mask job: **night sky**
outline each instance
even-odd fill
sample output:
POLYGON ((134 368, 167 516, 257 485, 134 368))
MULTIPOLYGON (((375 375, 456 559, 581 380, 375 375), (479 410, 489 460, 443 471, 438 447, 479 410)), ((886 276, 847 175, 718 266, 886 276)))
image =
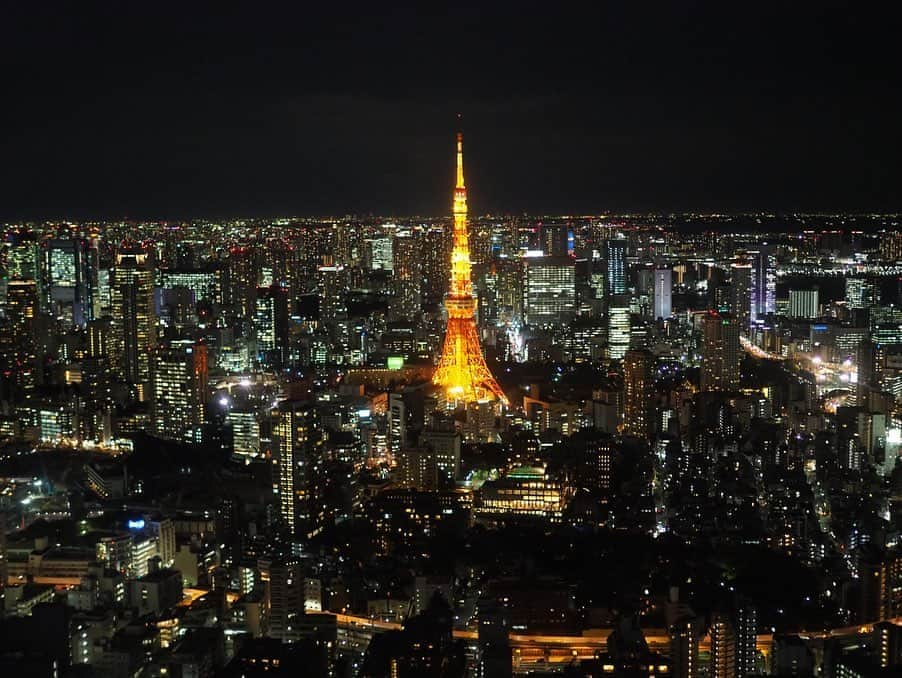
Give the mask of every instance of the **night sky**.
POLYGON ((471 212, 587 213, 608 210, 902 210, 900 22, 865 2, 673 2, 597 2, 594 11, 554 2, 458 6, 442 9, 430 2, 415 10, 372 1, 362 8, 342 2, 296 3, 290 11, 259 2, 239 10, 222 3, 6 3, 0 14, 3 95, 0 100, 0 218, 158 218, 343 214, 436 215, 450 212, 456 113, 463 112, 471 212))

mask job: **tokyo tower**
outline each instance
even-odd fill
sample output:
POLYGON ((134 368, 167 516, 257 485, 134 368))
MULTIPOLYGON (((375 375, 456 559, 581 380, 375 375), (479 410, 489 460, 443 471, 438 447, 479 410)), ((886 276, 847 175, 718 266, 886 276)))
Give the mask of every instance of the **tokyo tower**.
POLYGON ((483 356, 474 320, 475 302, 472 289, 470 258, 467 223, 467 193, 464 180, 463 165, 462 134, 457 134, 457 166, 456 185, 453 196, 453 213, 454 225, 451 264, 450 290, 445 300, 448 321, 441 358, 433 377, 433 383, 443 387, 450 402, 465 403, 477 401, 495 400, 507 404, 507 399, 489 369, 483 356))

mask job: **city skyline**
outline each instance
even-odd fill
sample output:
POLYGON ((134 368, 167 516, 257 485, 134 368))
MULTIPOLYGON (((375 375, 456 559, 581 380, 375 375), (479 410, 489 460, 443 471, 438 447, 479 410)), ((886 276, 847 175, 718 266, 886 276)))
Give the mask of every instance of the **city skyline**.
POLYGON ((899 157, 902 81, 894 64, 897 24, 868 6, 839 3, 699 3, 508 4, 255 6, 17 5, 0 11, 0 58, 6 64, 0 138, 0 675, 33 678, 764 678, 884 678, 902 675, 902 224, 899 157))

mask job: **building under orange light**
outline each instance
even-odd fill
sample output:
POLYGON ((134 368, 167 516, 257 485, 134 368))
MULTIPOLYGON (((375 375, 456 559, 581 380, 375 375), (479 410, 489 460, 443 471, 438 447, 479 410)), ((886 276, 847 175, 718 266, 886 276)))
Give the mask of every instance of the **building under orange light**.
POLYGON ((485 400, 494 400, 507 404, 507 399, 489 369, 483 356, 474 320, 475 302, 472 289, 469 244, 467 225, 467 193, 464 180, 463 165, 462 134, 457 135, 457 177, 453 200, 453 213, 454 223, 450 289, 445 299, 445 307, 448 314, 448 323, 441 358, 433 378, 433 383, 444 388, 449 403, 466 403, 485 400))

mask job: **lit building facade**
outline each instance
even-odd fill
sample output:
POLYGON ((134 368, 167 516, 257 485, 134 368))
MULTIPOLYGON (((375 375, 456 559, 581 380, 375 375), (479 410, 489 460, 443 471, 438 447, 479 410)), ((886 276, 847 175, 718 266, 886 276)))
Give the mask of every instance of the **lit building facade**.
POLYGON ((287 361, 289 353, 289 310, 288 289, 277 285, 264 288, 259 288, 256 293, 254 323, 254 328, 256 340, 257 358, 260 364, 272 368, 281 369, 287 361))
POLYGON ((653 319, 667 319, 671 317, 672 311, 672 270, 668 268, 656 268, 653 274, 654 278, 653 297, 653 319))
POLYGON ((623 238, 606 240, 604 251, 607 275, 607 294, 612 295, 626 294, 628 285, 627 272, 627 240, 623 238))
POLYGON ((110 293, 113 319, 113 344, 118 366, 126 380, 137 388, 139 400, 146 400, 149 396, 152 356, 157 343, 156 317, 154 299, 154 260, 152 252, 142 248, 122 249, 116 255, 110 278, 110 293))
POLYGON ((157 348, 154 358, 153 381, 153 430, 159 438, 189 442, 198 439, 200 425, 203 423, 207 384, 207 347, 189 340, 178 340, 157 348))
POLYGON ((816 319, 819 315, 819 292, 816 288, 809 290, 789 290, 789 316, 795 318, 816 319))
POLYGON ((572 495, 572 489, 565 483, 549 475, 543 467, 523 467, 513 469, 501 479, 487 482, 480 488, 474 503, 474 513, 477 520, 492 523, 508 519, 529 517, 540 518, 559 523, 572 495))
POLYGON ((739 385, 741 352, 739 327, 733 315, 709 311, 702 320, 703 345, 701 367, 701 391, 732 391, 737 389, 739 385))
POLYGON ((630 301, 629 294, 611 296, 607 314, 607 356, 609 360, 621 360, 630 348, 631 324, 630 301))
POLYGON ((770 249, 764 248, 758 251, 750 253, 752 268, 752 287, 751 314, 750 321, 754 324, 763 322, 766 317, 776 312, 776 257, 770 249))
POLYGON ((274 448, 278 470, 276 491, 278 495, 279 511, 282 523, 291 535, 313 537, 322 530, 325 511, 321 495, 324 488, 320 480, 323 462, 324 437, 319 424, 319 414, 313 403, 287 400, 280 403, 274 413, 274 448))
POLYGON ((741 332, 747 332, 750 323, 752 306, 752 265, 744 258, 731 264, 730 310, 741 332))
POLYGON ((568 322, 575 315, 576 307, 575 266, 572 258, 560 256, 556 257, 528 257, 524 259, 525 273, 523 315, 525 324, 538 326, 547 325, 557 325, 568 322))
POLYGON ((650 436, 652 420, 651 404, 654 381, 654 357, 648 350, 632 350, 627 352, 623 360, 624 372, 624 411, 623 434, 644 438, 650 436))

